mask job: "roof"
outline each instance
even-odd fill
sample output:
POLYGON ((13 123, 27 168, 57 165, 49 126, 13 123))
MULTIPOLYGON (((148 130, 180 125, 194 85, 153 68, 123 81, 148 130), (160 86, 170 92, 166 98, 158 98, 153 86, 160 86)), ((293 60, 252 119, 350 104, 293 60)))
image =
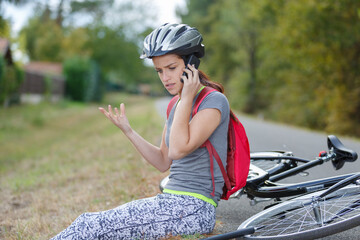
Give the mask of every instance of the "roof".
POLYGON ((62 65, 61 63, 49 62, 31 62, 26 65, 25 66, 25 71, 31 73, 35 73, 44 75, 61 76, 62 76, 62 65))

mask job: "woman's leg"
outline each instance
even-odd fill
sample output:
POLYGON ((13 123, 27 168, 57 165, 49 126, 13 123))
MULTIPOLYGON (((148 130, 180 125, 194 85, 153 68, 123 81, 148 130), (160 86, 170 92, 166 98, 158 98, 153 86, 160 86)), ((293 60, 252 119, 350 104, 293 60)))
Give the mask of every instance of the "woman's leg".
POLYGON ((160 194, 155 197, 137 200, 123 205, 111 210, 95 213, 86 213, 81 215, 66 229, 52 240, 57 240, 64 239, 68 240, 91 239, 158 239, 170 235, 177 235, 201 233, 208 233, 212 231, 215 225, 215 208, 214 206, 199 199, 189 196, 166 194, 160 194))

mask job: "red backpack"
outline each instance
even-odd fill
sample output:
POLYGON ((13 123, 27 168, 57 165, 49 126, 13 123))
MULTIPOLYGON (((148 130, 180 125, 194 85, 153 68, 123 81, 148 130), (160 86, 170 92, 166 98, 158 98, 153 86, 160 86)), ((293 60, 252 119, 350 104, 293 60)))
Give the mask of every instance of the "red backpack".
MULTIPOLYGON (((250 160, 250 152, 248 139, 244 127, 234 114, 235 119, 230 117, 228 132, 228 141, 227 160, 226 171, 218 154, 209 140, 208 140, 200 147, 206 147, 209 153, 210 159, 210 168, 212 179, 213 189, 212 196, 214 196, 215 188, 214 177, 213 158, 215 158, 221 170, 225 182, 221 199, 228 200, 231 195, 239 190, 246 185, 246 182, 249 170, 250 160)), ((192 117, 196 114, 203 99, 210 93, 217 90, 210 87, 205 87, 200 93, 196 101, 192 113, 192 117)), ((171 110, 178 100, 180 96, 176 95, 170 101, 167 108, 167 118, 168 118, 171 110)))

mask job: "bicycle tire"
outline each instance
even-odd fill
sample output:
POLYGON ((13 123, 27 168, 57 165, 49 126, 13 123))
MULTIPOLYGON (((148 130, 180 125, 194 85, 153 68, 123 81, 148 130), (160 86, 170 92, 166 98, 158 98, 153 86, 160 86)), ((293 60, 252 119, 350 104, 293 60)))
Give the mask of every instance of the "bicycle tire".
POLYGON ((267 151, 269 152, 254 152, 250 154, 250 163, 265 171, 267 171, 273 168, 278 165, 281 161, 282 160, 276 159, 266 159, 266 157, 279 157, 284 156, 284 155, 285 152, 267 151), (264 157, 264 159, 259 159, 259 157, 264 157))
POLYGON ((352 184, 330 194, 318 202, 319 206, 318 210, 322 219, 320 222, 315 221, 314 207, 314 203, 313 199, 320 195, 323 191, 307 194, 284 202, 269 208, 253 216, 241 224, 238 229, 253 227, 255 228, 255 233, 251 235, 246 235, 244 239, 268 240, 271 239, 312 239, 324 237, 341 232, 360 225, 360 186, 352 184))
POLYGON ((269 171, 267 170, 271 169, 279 164, 279 161, 275 160, 268 160, 264 159, 260 159, 258 160, 251 160, 250 163, 260 168, 265 171, 269 171))
POLYGON ((279 157, 284 156, 284 152, 268 151, 266 152, 254 152, 250 154, 250 167, 248 176, 247 180, 250 180, 258 178, 258 176, 266 174, 274 169, 278 169, 281 163, 281 159, 276 159, 276 157, 279 157), (267 159, 267 157, 271 157, 271 159, 267 159))

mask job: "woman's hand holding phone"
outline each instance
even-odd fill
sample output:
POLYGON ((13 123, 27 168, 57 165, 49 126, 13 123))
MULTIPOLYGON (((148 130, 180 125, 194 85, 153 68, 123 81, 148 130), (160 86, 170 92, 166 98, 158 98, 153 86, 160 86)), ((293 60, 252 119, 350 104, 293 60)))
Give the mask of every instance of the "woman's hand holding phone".
MULTIPOLYGON (((199 58, 198 58, 193 54, 189 56, 187 60, 186 58, 185 64, 185 68, 188 69, 188 65, 194 66, 197 70, 200 64, 200 62, 199 58)), ((188 77, 186 72, 184 70, 183 76, 188 77)), ((181 79, 181 82, 184 83, 184 81, 185 80, 181 79)))
POLYGON ((198 70, 194 67, 196 66, 188 64, 187 68, 185 68, 184 73, 181 78, 183 81, 184 82, 182 91, 181 96, 182 100, 183 99, 187 97, 191 98, 191 100, 193 100, 201 84, 200 83, 199 75, 198 70))

